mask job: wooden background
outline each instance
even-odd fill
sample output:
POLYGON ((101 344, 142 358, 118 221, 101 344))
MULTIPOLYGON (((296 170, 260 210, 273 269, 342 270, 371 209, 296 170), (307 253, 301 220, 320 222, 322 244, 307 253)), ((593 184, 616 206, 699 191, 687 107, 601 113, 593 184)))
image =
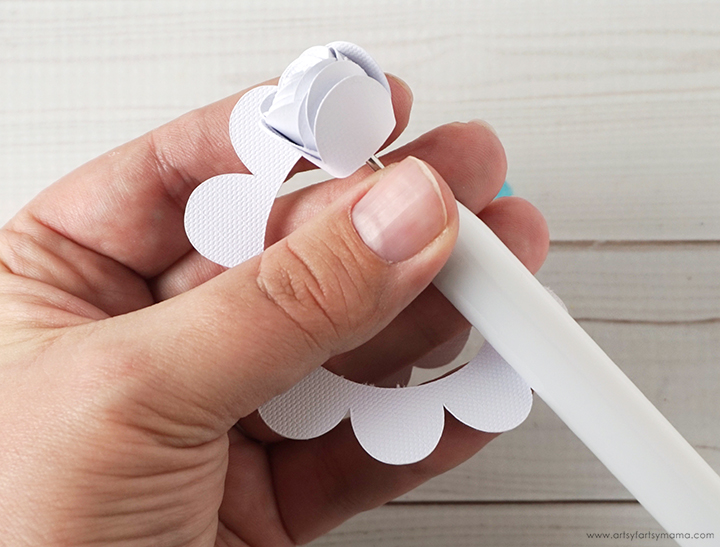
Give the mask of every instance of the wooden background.
MULTIPOLYGON (((587 330, 718 471, 720 463, 720 3, 648 0, 559 1, 427 0, 317 1, 145 0, 0 0, 0 224, 45 185, 79 164, 186 111, 276 75, 304 48, 338 39, 353 41, 368 49, 386 70, 400 75, 412 86, 416 99, 413 117, 402 143, 443 122, 483 117, 497 129, 509 155, 509 179, 518 194, 535 202, 548 218, 552 239, 550 257, 539 277, 559 294, 587 330)), ((658 526, 539 399, 529 419, 517 430, 502 436, 471 461, 392 504, 357 517, 315 545, 370 546, 491 546, 674 545, 671 541, 590 540, 586 533, 659 530, 658 526)))

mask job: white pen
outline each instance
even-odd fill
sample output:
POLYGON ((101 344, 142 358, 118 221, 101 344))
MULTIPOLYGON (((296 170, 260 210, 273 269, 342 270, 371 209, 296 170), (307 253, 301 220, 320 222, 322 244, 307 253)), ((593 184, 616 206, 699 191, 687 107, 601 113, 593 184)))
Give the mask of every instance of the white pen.
MULTIPOLYGON (((691 536, 695 533, 715 533, 713 545, 720 545, 720 477, 486 225, 462 204, 457 202, 459 217, 458 239, 449 260, 432 282, 615 476, 659 523, 681 545, 698 545, 691 536)), ((384 167, 374 155, 367 163, 375 170, 384 167)))
MULTIPOLYGON (((436 286, 585 444, 662 526, 671 534, 715 533, 714 545, 720 545, 720 478, 705 461, 486 225, 459 202, 459 235, 451 257, 434 280, 436 286)), ((698 545, 693 539, 675 538, 680 545, 698 545)))

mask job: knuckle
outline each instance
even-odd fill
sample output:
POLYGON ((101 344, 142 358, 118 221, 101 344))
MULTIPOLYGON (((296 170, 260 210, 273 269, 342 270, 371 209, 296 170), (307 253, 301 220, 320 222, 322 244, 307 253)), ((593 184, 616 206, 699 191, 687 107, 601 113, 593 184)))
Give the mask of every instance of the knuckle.
POLYGON ((257 286, 266 298, 282 312, 306 338, 311 345, 329 351, 336 350, 338 344, 347 340, 372 315, 376 300, 374 293, 364 273, 364 267, 353 250, 340 238, 333 238, 333 245, 316 237, 296 247, 289 240, 285 240, 262 255, 257 278, 257 286))
POLYGON ((23 253, 19 250, 24 247, 26 238, 15 232, 11 232, 4 229, 0 231, 0 265, 2 268, 18 275, 26 269, 27 262, 23 253))
POLYGON ((42 263, 48 261, 50 254, 47 249, 43 248, 36 239, 24 232, 4 229, 0 231, 0 263, 8 270, 16 275, 24 277, 35 277, 39 273, 36 263, 42 263))

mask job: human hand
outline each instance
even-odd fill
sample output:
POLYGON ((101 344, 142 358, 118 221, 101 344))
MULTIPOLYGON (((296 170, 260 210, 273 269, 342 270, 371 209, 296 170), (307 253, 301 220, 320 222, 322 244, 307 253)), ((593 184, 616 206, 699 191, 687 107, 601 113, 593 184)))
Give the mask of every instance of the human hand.
MULTIPOLYGON (((366 167, 350 177, 301 190, 276 200, 268 227, 266 253, 227 271, 196 254, 183 231, 183 211, 190 192, 203 180, 221 173, 244 171, 227 138, 227 121, 240 94, 188 114, 77 169, 40 194, 0 231, 0 531, 11 545, 217 545, 280 546, 308 542, 357 513, 382 504, 466 460, 495 436, 465 427, 448 415, 442 442, 429 458, 410 466, 389 466, 375 461, 361 449, 347 423, 317 439, 299 442, 279 439, 260 423, 254 410, 322 364, 358 382, 396 382, 422 357, 447 358, 470 326, 430 283, 449 255, 456 237, 457 215, 452 194, 482 218, 533 272, 541 266, 549 246, 546 227, 539 212, 519 197, 491 201, 504 181, 506 165, 502 146, 488 127, 477 123, 444 125, 382 158, 387 165, 414 155, 433 168, 410 159, 372 175, 366 167), (391 212, 380 205, 392 201, 391 212)), ((406 127, 412 99, 408 89, 391 77, 397 125, 390 142, 406 127)))

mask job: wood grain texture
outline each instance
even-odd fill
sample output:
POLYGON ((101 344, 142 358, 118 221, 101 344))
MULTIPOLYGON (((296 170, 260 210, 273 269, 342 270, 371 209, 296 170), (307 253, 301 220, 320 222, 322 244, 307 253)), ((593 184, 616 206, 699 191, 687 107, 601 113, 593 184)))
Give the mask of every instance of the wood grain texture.
POLYGON ((341 38, 363 44, 387 70, 403 76, 415 90, 416 108, 406 139, 451 120, 484 117, 494 125, 506 144, 510 165, 509 177, 519 193, 535 201, 548 217, 554 240, 711 240, 720 238, 720 153, 720 62, 720 3, 605 0, 571 4, 557 0, 507 3, 469 0, 418 3, 410 0, 351 3, 273 1, 261 3, 180 0, 111 2, 40 0, 7 0, 0 4, 0 167, 4 168, 0 216, 3 220, 41 188, 84 161, 186 111, 278 74, 306 46, 341 38))
POLYGON ((668 244, 614 242, 585 242, 577 243, 552 244, 547 260, 537 277, 562 298, 572 316, 577 319, 632 322, 660 322, 667 323, 720 321, 720 242, 668 244))
MULTIPOLYGON (((663 532, 643 508, 636 504, 590 504, 490 505, 462 506, 425 505, 417 507, 399 506, 386 506, 360 515, 324 537, 310 544, 314 547, 348 546, 361 547, 541 547, 613 547, 628 545, 636 547, 670 547, 676 545, 672 539, 661 538, 655 539, 638 536, 634 539, 613 539, 612 534, 654 533, 659 534, 663 532), (610 534, 608 539, 589 538, 588 534, 610 534)), ((711 540, 697 540, 698 545, 717 545, 711 540)))

